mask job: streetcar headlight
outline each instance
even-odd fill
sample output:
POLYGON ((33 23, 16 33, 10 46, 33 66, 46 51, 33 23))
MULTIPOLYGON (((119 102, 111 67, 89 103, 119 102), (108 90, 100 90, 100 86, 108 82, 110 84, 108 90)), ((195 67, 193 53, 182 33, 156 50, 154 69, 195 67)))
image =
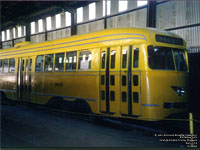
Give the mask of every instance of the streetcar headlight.
POLYGON ((185 92, 185 87, 173 86, 172 87, 176 92, 179 96, 184 96, 186 91, 185 92))

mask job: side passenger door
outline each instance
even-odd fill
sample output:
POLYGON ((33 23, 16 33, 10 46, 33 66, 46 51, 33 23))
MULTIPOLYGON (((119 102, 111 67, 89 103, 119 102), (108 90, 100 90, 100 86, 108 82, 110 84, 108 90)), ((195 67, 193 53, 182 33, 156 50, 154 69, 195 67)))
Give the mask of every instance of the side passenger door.
POLYGON ((122 60, 121 67, 121 92, 120 111, 121 115, 128 116, 140 116, 141 114, 141 81, 140 83, 141 72, 139 68, 139 57, 140 45, 133 45, 135 46, 129 45, 131 46, 123 46, 121 52, 121 62, 122 60))
POLYGON ((30 57, 22 57, 24 58, 19 58, 18 69, 18 99, 25 100, 30 100, 31 98, 31 93, 32 89, 31 82, 32 63, 32 60, 34 60, 30 57))
POLYGON ((111 47, 107 48, 102 48, 100 56, 101 54, 100 79, 100 110, 103 114, 104 113, 114 114, 118 112, 119 101, 120 97, 119 93, 120 93, 119 87, 120 79, 120 66, 119 68, 120 63, 119 58, 120 60, 120 47, 111 47))

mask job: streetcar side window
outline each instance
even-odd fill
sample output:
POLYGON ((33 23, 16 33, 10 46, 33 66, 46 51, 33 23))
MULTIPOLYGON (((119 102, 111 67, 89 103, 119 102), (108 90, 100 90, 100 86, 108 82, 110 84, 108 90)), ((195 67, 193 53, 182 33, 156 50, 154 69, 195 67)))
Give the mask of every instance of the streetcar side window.
POLYGON ((133 65, 134 68, 138 68, 139 60, 139 48, 135 48, 134 50, 134 54, 133 65))
POLYGON ((91 69, 91 57, 92 55, 90 51, 83 51, 85 52, 80 52, 79 57, 79 64, 78 69, 82 70, 86 70, 91 69))
POLYGON ((174 65, 172 49, 168 47, 155 47, 149 46, 148 49, 148 60, 149 66, 151 69, 160 70, 175 70, 175 66, 174 65))
POLYGON ((8 59, 4 59, 6 60, 3 60, 3 72, 8 72, 8 59))
POLYGON ((36 72, 43 72, 43 69, 44 57, 43 55, 39 55, 38 57, 37 55, 36 62, 36 72))
POLYGON ((127 49, 123 49, 122 52, 122 68, 126 68, 127 64, 127 49))
POLYGON ((106 52, 104 50, 101 55, 102 55, 102 59, 101 66, 102 64, 101 68, 104 69, 105 69, 105 62, 106 52))
POLYGON ((22 67, 22 73, 24 70, 25 60, 23 58, 22 60, 22 65, 21 63, 22 67))
POLYGON ((32 71, 32 59, 30 59, 30 62, 29 71, 32 71))
POLYGON ((0 72, 2 72, 2 67, 3 65, 2 60, 0 60, 0 72))
POLYGON ((178 49, 174 49, 173 53, 174 55, 176 66, 177 71, 187 71, 188 70, 187 67, 185 54, 183 50, 178 49))
POLYGON ((13 58, 11 59, 9 59, 9 72, 15 72, 15 59, 13 58))
POLYGON ((45 54, 45 72, 52 72, 53 70, 53 56, 55 55, 51 54, 47 54, 46 56, 45 54))
POLYGON ((71 52, 67 52, 66 55, 66 71, 75 70, 76 70, 77 58, 77 52, 75 51, 71 52))
POLYGON ((117 51, 113 50, 111 52, 111 68, 114 69, 115 67, 115 58, 116 52, 117 51))
POLYGON ((64 70, 64 63, 65 59, 64 61, 65 54, 63 53, 59 53, 55 54, 55 72, 63 72, 64 70))

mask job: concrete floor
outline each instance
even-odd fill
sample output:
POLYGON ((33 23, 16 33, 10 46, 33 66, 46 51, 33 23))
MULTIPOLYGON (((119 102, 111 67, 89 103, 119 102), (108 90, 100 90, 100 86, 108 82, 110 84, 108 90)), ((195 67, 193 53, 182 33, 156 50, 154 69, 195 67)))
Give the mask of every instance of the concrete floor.
POLYGON ((86 118, 80 115, 76 116, 69 114, 62 114, 53 112, 49 112, 43 109, 40 109, 24 105, 1 105, 1 147, 23 147, 87 147, 131 147, 146 148, 144 147, 159 148, 182 147, 182 145, 173 143, 164 143, 160 142, 158 137, 155 137, 153 132, 149 132, 148 134, 134 128, 124 128, 117 125, 113 125, 97 123, 86 118))

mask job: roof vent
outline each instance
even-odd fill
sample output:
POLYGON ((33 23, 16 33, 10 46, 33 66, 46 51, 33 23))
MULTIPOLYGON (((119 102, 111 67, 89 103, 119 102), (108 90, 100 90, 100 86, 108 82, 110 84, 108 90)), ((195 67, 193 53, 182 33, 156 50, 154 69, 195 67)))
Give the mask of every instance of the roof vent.
POLYGON ((21 42, 14 45, 16 46, 13 47, 18 48, 19 48, 19 47, 31 44, 31 42, 27 41, 23 41, 25 42, 21 42))

